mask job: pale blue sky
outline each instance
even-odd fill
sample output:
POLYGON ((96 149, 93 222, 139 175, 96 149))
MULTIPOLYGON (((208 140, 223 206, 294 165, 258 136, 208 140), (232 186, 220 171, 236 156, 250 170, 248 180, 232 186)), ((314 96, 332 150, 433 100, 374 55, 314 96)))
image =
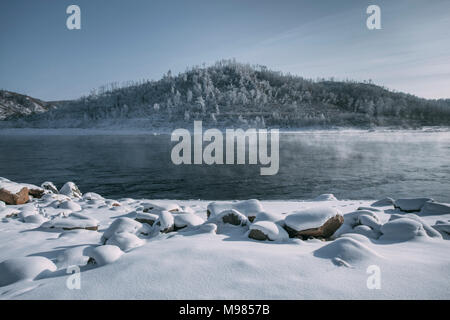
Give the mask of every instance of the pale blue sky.
POLYGON ((0 4, 0 88, 20 92, 46 100, 76 98, 106 83, 145 79, 159 79, 168 69, 177 74, 192 65, 210 64, 221 59, 235 58, 241 62, 266 65, 270 68, 310 78, 325 77, 346 78, 358 80, 372 79, 375 83, 427 98, 450 98, 450 0, 444 0, 308 0, 127 0, 2 0, 0 4), (369 31, 366 27, 366 7, 371 4, 380 5, 382 12, 382 30, 369 31), (82 29, 69 31, 66 27, 66 7, 74 3, 81 7, 82 29))

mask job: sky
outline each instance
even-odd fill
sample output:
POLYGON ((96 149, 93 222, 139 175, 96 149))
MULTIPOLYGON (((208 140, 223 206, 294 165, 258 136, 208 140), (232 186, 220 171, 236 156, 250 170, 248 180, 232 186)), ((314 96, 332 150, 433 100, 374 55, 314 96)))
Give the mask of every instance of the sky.
POLYGON ((450 0, 270 0, 9 0, 1 0, 0 5, 0 88, 25 94, 48 101, 76 98, 88 94, 93 89, 112 82, 120 83, 132 80, 152 79, 157 80, 169 70, 176 74, 196 65, 211 65, 217 60, 235 58, 238 62, 265 65, 271 69, 314 79, 333 77, 338 80, 352 79, 358 81, 369 80, 392 89, 427 98, 450 98, 450 0), (81 8, 81 30, 70 30, 65 26, 68 15, 65 10, 72 3, 81 8), (366 27, 367 7, 374 4, 381 8, 381 30, 370 30, 366 27))

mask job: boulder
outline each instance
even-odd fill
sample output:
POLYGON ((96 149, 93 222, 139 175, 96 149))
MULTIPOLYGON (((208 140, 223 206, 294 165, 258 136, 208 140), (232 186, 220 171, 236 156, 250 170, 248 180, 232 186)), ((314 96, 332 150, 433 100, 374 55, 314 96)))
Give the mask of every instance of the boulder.
POLYGON ((55 185, 51 182, 49 181, 47 181, 43 183, 42 182, 41 187, 45 190, 47 190, 52 193, 56 194, 60 193, 59 192, 55 185))
POLYGON ((232 210, 225 210, 216 216, 215 217, 214 221, 218 221, 220 223, 229 224, 237 226, 243 226, 247 225, 248 221, 248 218, 244 215, 238 211, 234 209, 230 209, 232 210))
POLYGON ((388 222, 381 227, 381 231, 382 235, 379 239, 383 241, 395 241, 393 242, 402 241, 407 241, 412 239, 418 236, 425 236, 427 235, 421 223, 412 219, 408 218, 400 218, 388 222))
POLYGON ((125 217, 121 217, 113 221, 109 227, 105 230, 102 236, 102 241, 106 242, 107 240, 115 234, 124 232, 136 234, 140 234, 147 235, 151 229, 147 225, 143 225, 143 224, 130 218, 125 217))
POLYGON ((192 227, 200 225, 204 223, 204 220, 195 214, 189 213, 182 213, 178 214, 173 214, 174 220, 174 227, 175 231, 186 227, 192 227))
POLYGON ((313 201, 335 201, 338 199, 332 194, 322 194, 313 199, 313 201))
POLYGON ((73 198, 82 198, 82 194, 81 192, 75 183, 71 182, 66 182, 62 188, 60 189, 59 194, 65 195, 70 197, 73 198))
POLYGON ((251 222, 253 221, 258 213, 264 211, 262 204, 258 200, 254 199, 239 201, 225 202, 211 202, 207 207, 207 215, 208 219, 216 216, 220 214, 224 211, 233 209, 239 212, 245 216, 251 222))
POLYGON ((145 242, 145 241, 137 237, 135 234, 126 232, 121 232, 123 233, 116 233, 106 241, 107 246, 108 245, 114 245, 118 247, 123 251, 125 252, 138 247, 142 246, 145 242))
POLYGON ((141 223, 145 223, 151 226, 158 220, 159 216, 156 214, 154 214, 146 212, 138 212, 136 215, 136 216, 135 220, 141 223))
POLYGON ((168 211, 165 211, 161 212, 158 219, 155 223, 161 233, 168 233, 174 231, 175 226, 174 223, 174 218, 172 214, 168 211))
POLYGON ((343 223, 344 219, 337 209, 326 207, 315 207, 295 212, 287 216, 284 222, 284 226, 290 237, 307 238, 311 237, 322 238, 330 238, 334 233, 343 223))
POLYGON ((85 229, 85 230, 98 231, 99 222, 97 220, 78 213, 72 213, 67 216, 64 215, 56 216, 51 220, 45 222, 40 226, 43 228, 48 228, 52 229, 54 228, 66 230, 85 229))
POLYGON ((392 198, 388 197, 383 199, 382 199, 375 202, 371 204, 371 206, 376 207, 393 206, 395 201, 392 198))
POLYGON ((50 260, 44 257, 34 256, 29 257, 13 258, 4 261, 0 263, 0 287, 4 286, 23 280, 32 280, 47 273, 53 272, 57 269, 54 263, 50 260))
POLYGON ((123 251, 119 247, 115 245, 104 245, 96 247, 88 247, 83 250, 83 254, 89 257, 88 264, 95 264, 101 266, 109 264, 119 259, 123 255, 123 251))
POLYGON ((433 202, 434 200, 430 198, 411 198, 409 199, 397 199, 394 203, 394 207, 401 210, 401 211, 408 212, 416 212, 420 211, 425 204, 425 203, 430 201, 433 202))
POLYGON ((285 240, 289 238, 288 233, 279 225, 273 222, 269 221, 260 221, 254 223, 250 225, 250 231, 248 237, 253 239, 262 241, 267 240, 274 241, 281 240, 285 240))
POLYGON ((27 187, 24 187, 19 190, 17 190, 13 189, 13 190, 0 187, 0 200, 10 205, 19 205, 27 203, 29 200, 29 191, 27 187))
POLYGON ((425 202, 425 203, 421 209, 420 214, 423 215, 435 215, 450 214, 450 205, 442 203, 434 202, 425 202))
POLYGON ((377 239, 380 234, 381 222, 376 212, 367 210, 356 210, 358 211, 351 212, 344 215, 344 222, 340 228, 335 232, 334 236, 337 237, 347 233, 357 233, 372 238, 377 239), (374 232, 371 232, 366 228, 369 227, 374 232), (360 226, 366 226, 364 227, 358 227, 360 226))

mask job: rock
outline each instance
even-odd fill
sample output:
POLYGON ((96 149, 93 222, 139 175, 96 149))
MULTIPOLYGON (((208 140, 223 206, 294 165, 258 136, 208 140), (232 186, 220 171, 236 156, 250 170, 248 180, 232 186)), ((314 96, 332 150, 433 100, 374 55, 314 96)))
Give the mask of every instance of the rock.
POLYGON ((118 247, 123 251, 128 251, 135 248, 139 247, 145 244, 145 241, 137 237, 135 234, 126 232, 121 232, 123 233, 116 233, 106 241, 107 246, 108 245, 114 245, 118 247))
POLYGON ((168 233, 174 231, 174 226, 175 228, 174 222, 174 218, 172 214, 168 211, 165 211, 161 212, 158 219, 155 223, 156 226, 158 226, 160 232, 163 233, 168 233))
POLYGON ((4 286, 23 280, 32 280, 47 273, 53 272, 57 269, 54 263, 50 260, 44 257, 32 256, 30 257, 14 258, 6 260, 0 263, 0 287, 4 286))
POLYGON ((173 214, 174 220, 174 227, 175 231, 186 227, 192 227, 200 225, 204 223, 204 220, 195 214, 189 213, 182 213, 178 214, 173 214))
POLYGON ((434 229, 418 216, 415 214, 410 213, 406 214, 395 214, 391 215, 390 220, 391 221, 398 219, 404 218, 408 218, 416 221, 421 224, 426 233, 429 237, 438 238, 442 238, 441 234, 434 229))
POLYGON ((41 187, 45 190, 47 190, 54 194, 58 194, 59 192, 55 185, 51 182, 47 181, 43 183, 42 182, 41 187))
POLYGON ((32 215, 28 215, 25 217, 23 219, 24 222, 27 223, 39 224, 40 225, 47 221, 48 219, 39 214, 34 214, 32 215))
POLYGON ((388 197, 383 199, 382 199, 375 202, 371 204, 371 206, 376 207, 393 206, 395 201, 394 200, 394 199, 388 197))
POLYGON ((80 211, 82 210, 81 206, 77 203, 71 200, 67 200, 69 201, 64 201, 58 204, 57 207, 58 208, 68 210, 75 212, 80 211))
POLYGON ((64 184, 64 186, 60 189, 59 194, 60 194, 68 196, 72 198, 82 198, 82 194, 76 184, 72 182, 68 182, 64 184))
POLYGON ((374 240, 380 235, 379 231, 381 227, 381 223, 379 218, 375 212, 367 210, 356 210, 358 211, 351 212, 344 215, 344 222, 340 228, 335 232, 334 236, 339 237, 344 234, 349 233, 362 233, 366 236, 371 238, 375 236, 374 240), (369 232, 367 228, 356 228, 361 225, 366 226, 373 230, 375 232, 369 232))
POLYGON ((332 194, 322 194, 313 199, 313 201, 335 201, 338 199, 332 194))
POLYGON ((328 238, 333 235, 336 230, 341 226, 344 221, 344 219, 337 209, 326 207, 315 207, 295 212, 287 216, 284 222, 284 226, 290 237, 295 237, 304 238, 313 237, 328 238))
POLYGON ((222 212, 218 215, 216 216, 216 220, 222 223, 229 224, 237 226, 243 226, 247 225, 248 221, 248 218, 244 215, 238 211, 234 209, 230 209, 232 210, 226 210, 222 212))
POLYGON ((450 219, 449 221, 445 221, 439 220, 439 222, 438 220, 434 226, 433 224, 433 228, 438 231, 438 232, 443 233, 448 236, 449 234, 450 236, 450 219))
POLYGON ((263 212, 258 212, 255 218, 252 222, 265 221, 270 221, 276 223, 280 223, 284 220, 284 216, 282 214, 272 213, 267 212, 263 211, 263 212))
POLYGON ((61 215, 63 216, 55 216, 53 219, 43 223, 41 226, 43 228, 48 228, 52 229, 54 228, 66 230, 84 229, 86 230, 97 231, 99 223, 97 220, 78 213, 72 213, 67 216, 61 215))
POLYGON ((161 204, 159 205, 153 203, 147 202, 141 204, 143 208, 143 212, 153 213, 154 214, 158 214, 158 215, 164 211, 171 212, 181 212, 182 210, 180 206, 174 203, 161 204))
POLYGON ((4 188, 0 188, 0 200, 10 205, 19 205, 27 203, 29 200, 29 191, 27 187, 24 187, 20 189, 20 190, 16 192, 8 190, 4 188))
POLYGON ((394 207, 401 210, 401 211, 408 212, 416 212, 420 211, 425 204, 425 203, 429 201, 433 202, 434 200, 430 198, 412 198, 410 199, 397 199, 394 203, 394 207))
POLYGON ((289 238, 288 234, 282 227, 275 223, 270 221, 260 221, 254 223, 250 225, 250 231, 248 237, 253 239, 262 241, 267 240, 274 241, 281 240, 285 240, 289 238))
POLYGON ((376 208, 368 207, 367 207, 361 206, 363 207, 358 207, 357 210, 365 210, 377 212, 381 212, 381 210, 376 208))
POLYGON ((158 220, 159 216, 156 214, 154 214, 146 212, 138 212, 136 216, 135 220, 141 223, 145 223, 151 226, 158 220))
POLYGON ((378 239, 380 237, 381 233, 378 231, 377 231, 366 225, 359 225, 355 227, 354 226, 353 231, 354 233, 362 235, 368 238, 374 239, 378 239))
POLYGON ((112 236, 117 233, 121 233, 126 232, 136 234, 141 234, 145 235, 149 234, 150 230, 148 226, 141 223, 130 218, 125 217, 121 217, 113 221, 109 227, 105 231, 102 236, 102 241, 106 242, 112 236))
POLYGON ((400 218, 388 222, 381 227, 381 231, 382 235, 379 239, 383 241, 405 241, 410 240, 418 236, 426 236, 426 233, 421 223, 412 219, 408 218, 400 218))
POLYGON ((95 264, 99 266, 107 265, 114 262, 120 258, 123 254, 123 252, 118 246, 112 245, 103 245, 96 247, 88 247, 84 249, 83 254, 89 257, 88 264, 95 264))
POLYGON ((421 209, 420 214, 423 215, 437 215, 450 214, 450 205, 444 204, 445 203, 431 202, 425 202, 425 203, 421 209))
POLYGON ((375 258, 379 258, 379 255, 374 251, 364 244, 354 239, 347 237, 337 239, 326 245, 318 249, 314 252, 314 256, 321 258, 332 259, 339 258, 339 260, 344 262, 350 265, 351 264, 364 262, 375 258))
POLYGON ((86 265, 89 259, 89 257, 84 254, 84 250, 89 246, 83 245, 81 246, 72 247, 70 248, 65 250, 57 256, 57 264, 59 268, 66 268, 70 266, 82 266, 86 265))
POLYGON ((104 198, 100 195, 96 193, 92 192, 87 192, 89 193, 85 193, 82 197, 83 199, 88 201, 91 200, 104 200, 104 198))
POLYGON ((249 200, 228 202, 211 202, 207 207, 207 215, 208 219, 218 215, 222 213, 222 212, 226 210, 230 210, 234 209, 242 214, 247 217, 250 222, 254 220, 254 219, 258 213, 264 211, 262 204, 256 199, 249 200))

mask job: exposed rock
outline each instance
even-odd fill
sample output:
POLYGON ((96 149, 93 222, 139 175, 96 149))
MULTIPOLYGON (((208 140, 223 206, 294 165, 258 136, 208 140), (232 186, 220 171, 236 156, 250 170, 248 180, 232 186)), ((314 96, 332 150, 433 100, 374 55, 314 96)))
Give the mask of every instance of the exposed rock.
POLYGON ((200 225, 204 223, 204 220, 198 216, 194 214, 190 213, 181 213, 179 214, 173 214, 174 218, 174 227, 175 231, 186 227, 192 227, 200 225))
POLYGON ((334 234, 334 233, 342 224, 345 221, 339 211, 333 208, 325 207, 314 207, 292 213, 285 218, 284 226, 290 237, 294 237, 305 238, 312 237, 327 238, 334 234))
POLYGON ((154 223, 159 229, 161 233, 168 233, 174 231, 174 226, 175 228, 174 222, 174 218, 172 214, 168 211, 163 211, 159 216, 158 220, 154 223))
POLYGON ((248 235, 250 239, 251 238, 262 241, 267 240, 275 241, 280 240, 285 240, 289 238, 288 233, 279 225, 273 222, 269 221, 260 221, 253 223, 250 227, 250 231, 248 235))
POLYGON ((321 226, 317 228, 312 228, 304 230, 297 231, 293 229, 286 226, 287 231, 291 237, 296 237, 304 239, 307 239, 311 237, 316 238, 321 238, 326 239, 331 237, 339 228, 344 222, 343 216, 339 214, 329 219, 321 226))
POLYGON ((248 220, 247 217, 238 211, 234 209, 230 209, 232 210, 225 210, 215 217, 216 220, 222 223, 229 224, 237 226, 243 226, 247 225, 248 220))
POLYGON ((413 198, 409 199, 397 199, 394 204, 394 207, 401 210, 401 211, 408 212, 416 212, 420 211, 427 201, 428 202, 433 202, 434 200, 430 198, 413 198))
POLYGON ((18 205, 27 203, 29 200, 29 191, 27 187, 22 187, 18 192, 10 191, 4 188, 0 188, 0 200, 10 205, 18 205))
POLYGON ((144 212, 138 212, 136 216, 135 220, 141 223, 145 223, 151 226, 158 220, 159 216, 155 214, 144 212))
POLYGON ((51 182, 47 181, 41 184, 41 186, 42 188, 51 192, 51 193, 58 194, 59 192, 55 185, 51 182))

